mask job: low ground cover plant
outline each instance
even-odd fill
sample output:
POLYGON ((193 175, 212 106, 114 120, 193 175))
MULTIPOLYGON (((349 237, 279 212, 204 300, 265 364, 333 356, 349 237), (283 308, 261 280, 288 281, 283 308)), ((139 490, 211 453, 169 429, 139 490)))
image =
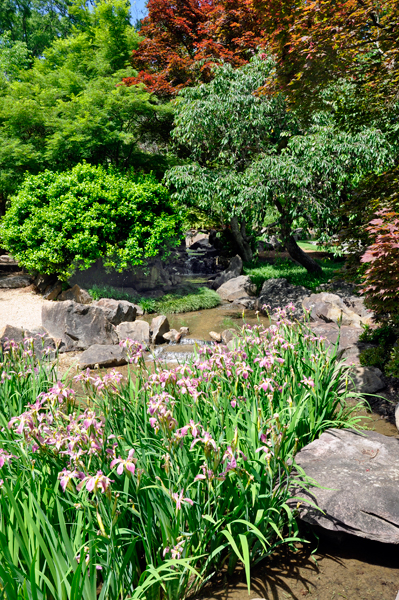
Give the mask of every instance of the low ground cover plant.
MULTIPOLYGON (((127 379, 115 370, 101 376, 88 371, 78 374, 72 387, 67 381, 49 382, 36 398, 26 398, 24 407, 8 405, 7 424, 0 432, 0 587, 6 599, 71 599, 181 599, 206 581, 220 568, 232 573, 238 563, 244 564, 249 585, 250 567, 283 543, 293 543, 300 538, 294 516, 299 486, 306 485, 295 470, 294 453, 330 427, 356 427, 355 407, 348 408, 347 369, 304 324, 293 324, 282 311, 276 323, 269 328, 245 325, 231 347, 213 345, 201 348, 191 361, 171 368, 155 363, 155 369, 148 369, 141 345, 128 339, 125 343, 132 369, 127 379)), ((23 372, 28 361, 23 351, 15 372, 23 372)), ((44 367, 41 361, 35 362, 38 377, 44 367)), ((3 356, 3 366, 9 362, 8 354, 3 356)))
POLYGON ((126 300, 137 304, 147 313, 154 313, 173 314, 189 312, 213 308, 221 304, 220 296, 214 291, 206 287, 201 287, 197 288, 189 287, 182 288, 179 292, 175 293, 164 294, 161 298, 150 298, 133 296, 110 286, 104 286, 94 285, 88 291, 93 299, 97 300, 101 298, 111 298, 119 300, 126 300))

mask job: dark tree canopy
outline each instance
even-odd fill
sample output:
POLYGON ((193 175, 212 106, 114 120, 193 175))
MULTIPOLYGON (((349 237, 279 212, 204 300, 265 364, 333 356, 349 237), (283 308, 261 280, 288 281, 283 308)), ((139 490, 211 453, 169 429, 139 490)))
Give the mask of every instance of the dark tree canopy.
POLYGON ((74 24, 78 24, 79 20, 73 9, 73 3, 69 0, 0 0, 0 37, 9 32, 12 41, 24 42, 32 57, 38 57, 55 39, 64 38, 70 33, 74 24))

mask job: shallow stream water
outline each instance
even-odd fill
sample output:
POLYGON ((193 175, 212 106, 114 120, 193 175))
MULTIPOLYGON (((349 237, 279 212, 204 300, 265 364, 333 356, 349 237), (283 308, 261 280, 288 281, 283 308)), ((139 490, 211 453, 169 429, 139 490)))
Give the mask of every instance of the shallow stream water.
MULTIPOLYGON (((228 580, 222 572, 211 585, 199 594, 193 596, 193 600, 284 600, 288 599, 299 600, 306 598, 314 600, 395 600, 399 590, 399 548, 356 538, 316 537, 314 532, 305 530, 302 537, 310 542, 299 546, 296 552, 282 546, 280 551, 260 564, 252 573, 250 596, 246 587, 244 572, 228 580)), ((226 304, 214 309, 176 315, 168 315, 170 328, 190 327, 189 338, 203 344, 210 341, 209 331, 221 332, 225 329, 239 327, 243 324, 243 312, 226 304)), ((191 355, 195 347, 192 343, 158 345, 155 350, 157 359, 172 365, 185 360, 191 355)), ((370 413, 364 408, 359 412, 364 418, 363 424, 383 435, 399 437, 396 427, 375 413, 370 413)), ((72 376, 75 372, 75 366, 80 356, 76 352, 61 357, 61 373, 70 367, 72 376)), ((254 311, 245 311, 244 320, 251 325, 258 323, 258 318, 254 311)), ((261 323, 267 327, 269 320, 260 316, 261 323)), ((125 376, 128 367, 118 367, 125 376)), ((154 315, 147 315, 144 319, 151 321, 154 315)))
MULTIPOLYGON (((241 327, 245 322, 252 326, 260 322, 267 327, 269 322, 268 318, 261 315, 257 315, 255 311, 245 311, 236 308, 232 308, 230 304, 223 304, 218 307, 211 309, 180 314, 173 314, 167 315, 170 327, 178 330, 182 327, 189 327, 190 332, 188 337, 193 339, 210 341, 212 337, 208 336, 210 331, 221 332, 226 329, 241 327)), ((155 315, 146 315, 144 319, 150 322, 155 315)))

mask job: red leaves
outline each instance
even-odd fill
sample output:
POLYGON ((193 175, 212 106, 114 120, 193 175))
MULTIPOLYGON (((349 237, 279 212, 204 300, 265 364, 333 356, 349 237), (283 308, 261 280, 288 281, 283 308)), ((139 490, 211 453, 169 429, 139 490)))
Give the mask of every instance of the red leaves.
POLYGON ((395 0, 330 0, 308 3, 298 0, 289 3, 285 0, 276 3, 259 1, 259 10, 263 11, 265 26, 267 32, 266 41, 278 59, 280 70, 279 75, 285 86, 290 85, 291 94, 297 91, 299 100, 303 103, 303 91, 310 93, 315 86, 334 77, 351 77, 355 80, 361 80, 365 88, 371 91, 376 87, 381 95, 384 90, 385 100, 387 96, 396 97, 399 72, 399 3, 395 0), (304 70, 306 76, 299 81, 295 81, 296 72, 304 70), (308 62, 312 51, 314 60, 308 62), (378 41, 378 52, 374 52, 378 41))
POLYGON ((180 0, 176 3, 172 0, 149 0, 148 5, 149 16, 145 18, 140 33, 145 37, 138 49, 132 53, 132 65, 141 71, 137 77, 123 80, 126 85, 144 83, 149 90, 161 95, 172 96, 183 87, 210 80, 212 76, 212 67, 216 61, 223 60, 237 67, 245 64, 260 45, 263 35, 261 14, 254 9, 252 0, 180 0))
POLYGON ((364 292, 368 306, 380 314, 399 314, 399 300, 398 296, 399 284, 399 214, 386 209, 378 212, 378 218, 371 221, 367 230, 375 241, 367 250, 361 259, 361 263, 369 263, 370 265, 363 275, 364 292))

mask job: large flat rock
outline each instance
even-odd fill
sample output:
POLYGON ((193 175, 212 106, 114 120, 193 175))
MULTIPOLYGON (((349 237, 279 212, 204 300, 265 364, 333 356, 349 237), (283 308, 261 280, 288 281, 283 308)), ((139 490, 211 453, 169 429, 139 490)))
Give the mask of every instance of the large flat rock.
POLYGON ((141 320, 137 320, 134 322, 128 322, 119 324, 116 328, 116 331, 120 341, 131 339, 145 345, 148 345, 150 341, 150 328, 149 324, 145 321, 141 320))
POLYGON ((81 369, 93 368, 97 365, 102 368, 119 366, 127 364, 127 359, 126 350, 118 345, 101 345, 97 344, 90 347, 81 354, 79 361, 79 365, 81 369))
POLYGON ((360 537, 387 543, 399 544, 399 440, 370 431, 360 433, 350 430, 329 429, 319 438, 301 450, 296 456, 296 463, 305 470, 306 475, 314 479, 321 487, 312 487, 307 493, 301 490, 296 493, 299 497, 311 499, 321 510, 315 508, 303 502, 299 510, 300 518, 304 521, 331 531, 348 533, 360 537))
POLYGON ((324 292, 313 294, 303 300, 303 308, 310 311, 310 319, 317 322, 336 323, 340 323, 344 326, 348 326, 361 328, 364 325, 370 325, 373 321, 373 313, 365 308, 363 299, 352 297, 354 298, 343 299, 335 294, 324 292))

